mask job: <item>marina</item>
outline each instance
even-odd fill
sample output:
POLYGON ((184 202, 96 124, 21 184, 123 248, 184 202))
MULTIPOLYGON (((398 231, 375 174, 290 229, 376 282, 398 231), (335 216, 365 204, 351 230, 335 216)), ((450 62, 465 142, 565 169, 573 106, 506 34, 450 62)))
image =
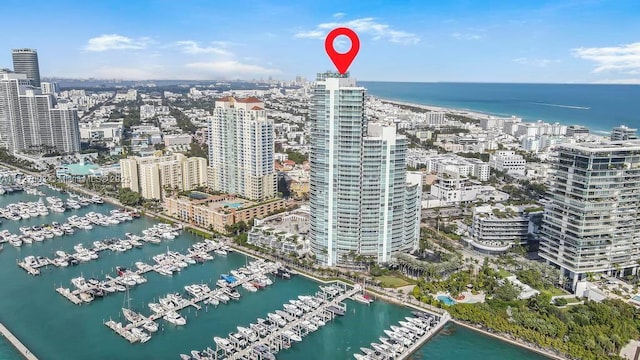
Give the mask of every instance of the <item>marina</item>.
POLYGON ((94 225, 109 226, 118 224, 125 221, 130 221, 134 218, 130 213, 118 210, 112 210, 110 215, 94 212, 90 212, 81 218, 76 215, 71 216, 61 223, 55 222, 47 224, 28 226, 23 226, 19 228, 20 234, 11 233, 7 229, 0 231, 0 243, 6 242, 15 247, 19 247, 24 245, 64 236, 74 234, 76 230, 92 230, 94 225))
MULTIPOLYGON (((257 260, 252 262, 248 269, 254 269, 241 278, 230 282, 225 280, 225 285, 211 291, 205 284, 192 284, 184 287, 193 296, 189 299, 184 298, 178 293, 173 293, 159 299, 159 303, 152 303, 148 304, 153 313, 147 317, 127 309, 123 309, 129 323, 123 326, 122 323, 112 320, 106 321, 105 325, 122 337, 132 343, 137 342, 147 342, 154 331, 145 332, 139 329, 162 318, 173 325, 186 325, 186 320, 177 313, 188 307, 192 307, 198 310, 202 309, 200 303, 212 304, 216 306, 221 302, 227 303, 230 299, 239 300, 241 296, 238 292, 234 290, 237 286, 258 282, 269 274, 275 273, 282 265, 278 263, 273 263, 257 260)), ((262 287, 268 286, 272 282, 268 280, 262 287)))
MULTIPOLYGON (((165 224, 158 224, 142 231, 143 237, 137 236, 129 233, 125 234, 126 239, 122 239, 112 238, 93 242, 93 247, 86 249, 82 243, 74 245, 74 253, 70 254, 60 250, 56 251, 57 257, 53 258, 38 256, 27 256, 23 260, 18 262, 18 266, 25 270, 29 275, 40 275, 40 268, 50 265, 54 265, 59 268, 71 265, 76 265, 98 259, 100 252, 108 250, 112 252, 126 252, 134 248, 140 248, 146 243, 151 243, 158 244, 164 239, 174 239, 179 233, 180 227, 175 227, 165 224)), ((86 226, 81 222, 81 226, 86 226)))
MULTIPOLYGON (((199 360, 274 359, 279 352, 291 348, 293 344, 300 342, 307 336, 332 322, 338 316, 347 315, 346 299, 352 299, 363 290, 358 284, 353 287, 337 280, 330 285, 320 286, 320 290, 313 295, 301 295, 296 299, 291 299, 283 305, 284 310, 278 310, 269 313, 247 326, 237 326, 238 331, 230 333, 227 337, 214 336, 215 349, 210 347, 200 351, 193 350, 188 354, 179 354, 182 360, 195 359, 199 360)), ((398 327, 392 326, 395 332, 384 330, 390 338, 380 337, 380 343, 371 343, 375 350, 361 347, 363 354, 353 354, 357 360, 405 360, 449 321, 448 313, 443 316, 415 310, 412 317, 405 317, 406 322, 401 320, 398 327)))
POLYGON ((97 298, 101 298, 107 295, 119 292, 123 292, 128 289, 147 282, 147 279, 143 275, 149 272, 154 271, 163 275, 173 275, 173 273, 194 264, 214 259, 209 253, 220 247, 220 244, 209 240, 195 245, 186 254, 170 251, 154 256, 156 264, 152 265, 139 261, 135 263, 136 270, 131 270, 124 267, 116 267, 117 277, 112 277, 106 274, 106 280, 100 281, 94 278, 86 280, 83 276, 71 279, 71 283, 77 288, 73 290, 59 286, 56 291, 74 304, 78 305, 91 302, 97 298))
MULTIPOLYGON (((158 294, 183 292, 188 285, 209 283, 223 274, 233 276, 232 272, 246 266, 252 259, 238 253, 225 251, 227 256, 216 254, 216 261, 207 261, 197 266, 188 266, 170 276, 151 271, 142 275, 149 281, 142 286, 130 287, 128 293, 117 291, 88 306, 75 306, 53 290, 79 277, 103 279, 119 266, 136 272, 136 263, 155 264, 153 257, 173 252, 188 254, 191 247, 204 242, 192 234, 183 232, 165 246, 145 246, 134 251, 118 252, 106 252, 98 259, 75 266, 60 267, 55 271, 46 271, 46 276, 32 278, 16 265, 16 259, 23 259, 28 256, 45 257, 60 251, 71 254, 78 243, 89 244, 98 239, 127 238, 126 234, 138 234, 158 223, 147 217, 106 227, 96 225, 91 231, 80 231, 64 236, 64 241, 44 241, 36 246, 5 246, 0 258, 0 279, 4 287, 3 292, 12 296, 0 297, 0 319, 31 352, 41 358, 54 359, 79 359, 86 358, 103 359, 124 358, 136 360, 155 358, 176 359, 181 352, 190 354, 191 349, 204 349, 215 346, 211 336, 225 336, 238 331, 238 327, 264 317, 267 312, 285 311, 281 305, 303 294, 314 294, 318 289, 318 283, 301 276, 292 276, 290 280, 280 280, 286 276, 272 276, 273 284, 257 291, 256 296, 247 296, 250 291, 240 285, 237 289, 244 294, 241 301, 231 301, 211 312, 215 305, 200 303, 201 311, 191 305, 179 312, 188 322, 187 326, 167 324, 165 320, 157 320, 158 329, 150 342, 131 345, 103 324, 110 319, 125 323, 122 311, 126 296, 130 298, 130 309, 138 314, 149 312, 148 303, 158 301, 158 294)), ((346 299, 346 316, 335 316, 330 325, 305 336, 304 340, 277 354, 278 360, 349 358, 361 347, 369 347, 372 342, 378 342, 384 330, 411 315, 410 309, 381 301, 374 301, 368 305, 346 299)), ((450 335, 438 334, 414 353, 411 358, 448 359, 473 356, 480 351, 461 353, 466 348, 484 349, 486 343, 491 344, 492 354, 504 354, 503 358, 539 359, 543 357, 453 325, 446 326, 456 330, 450 335), (462 349, 456 343, 474 341, 462 349), (457 332, 466 334, 460 337, 457 332)), ((0 228, 17 234, 22 226, 39 226, 43 223, 65 222, 69 215, 83 216, 92 211, 108 212, 117 209, 108 204, 92 204, 80 209, 73 209, 66 213, 51 212, 48 216, 16 221, 3 221, 0 228)), ((0 196, 0 208, 12 203, 38 201, 39 195, 30 195, 23 191, 10 193, 0 196)), ((0 354, 9 359, 19 359, 11 345, 0 346, 0 354)), ((65 199, 69 196, 45 187, 39 187, 46 195, 65 199)), ((476 357, 487 360, 492 357, 476 357)))

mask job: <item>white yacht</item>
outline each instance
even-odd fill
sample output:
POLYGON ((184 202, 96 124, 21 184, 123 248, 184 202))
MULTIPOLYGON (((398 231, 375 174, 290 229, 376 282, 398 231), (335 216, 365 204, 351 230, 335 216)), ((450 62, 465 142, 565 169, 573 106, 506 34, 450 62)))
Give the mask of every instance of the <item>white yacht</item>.
POLYGON ((291 341, 300 342, 302 341, 302 338, 297 334, 290 330, 286 330, 282 332, 282 335, 290 339, 291 341))
POLYGON ((135 327, 131 329, 131 333, 137 338, 139 342, 144 343, 151 339, 151 336, 143 330, 135 327))
POLYGON ((214 337, 213 339, 217 346, 228 352, 230 352, 234 350, 234 346, 233 345, 228 339, 220 337, 214 337))
POLYGON ((166 313, 162 318, 172 324, 180 326, 186 324, 186 319, 181 316, 181 315, 174 311, 171 311, 166 313))

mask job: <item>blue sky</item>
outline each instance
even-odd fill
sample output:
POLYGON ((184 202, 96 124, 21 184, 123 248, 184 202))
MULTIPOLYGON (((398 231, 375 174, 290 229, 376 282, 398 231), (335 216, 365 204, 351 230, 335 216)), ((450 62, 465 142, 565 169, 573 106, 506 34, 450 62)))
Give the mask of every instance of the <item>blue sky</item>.
MULTIPOLYGON (((79 1, 3 0, 3 22, 5 31, 0 39, 0 67, 11 67, 10 48, 29 47, 38 49, 41 71, 44 76, 87 77, 129 79, 205 79, 266 78, 291 79, 297 75, 313 78, 314 74, 334 67, 324 52, 324 36, 335 26, 349 26, 359 34, 362 49, 349 70, 358 80, 415 81, 621 83, 640 83, 640 0, 492 1, 317 1, 157 1, 139 0, 79 1)), ((336 46, 349 46, 343 42, 336 46)))

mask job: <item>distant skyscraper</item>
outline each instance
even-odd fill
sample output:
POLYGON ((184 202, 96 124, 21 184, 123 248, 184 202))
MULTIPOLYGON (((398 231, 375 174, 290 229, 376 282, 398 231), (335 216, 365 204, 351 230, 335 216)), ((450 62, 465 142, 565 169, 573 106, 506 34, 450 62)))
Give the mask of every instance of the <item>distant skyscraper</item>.
POLYGON ((209 174, 208 185, 211 189, 227 193, 237 194, 243 197, 254 200, 262 200, 275 197, 277 186, 276 182, 277 178, 274 166, 274 142, 273 121, 267 118, 263 103, 256 98, 238 99, 228 97, 216 101, 212 118, 209 123, 209 174))
POLYGON ((69 153, 79 152, 80 148, 77 111, 72 109, 59 109, 55 107, 55 98, 50 94, 42 94, 40 89, 29 86, 29 80, 26 75, 4 71, 0 71, 0 145, 8 149, 13 153, 29 152, 44 153, 52 152, 69 153))
POLYGON ((623 125, 613 128, 610 138, 612 141, 623 140, 633 140, 638 139, 637 133, 637 129, 635 128, 630 128, 624 125, 623 125))
POLYGON ((356 85, 355 80, 335 73, 319 74, 314 89, 313 108, 311 115, 310 192, 310 238, 312 250, 321 263, 331 266, 353 264, 352 254, 367 256, 378 262, 388 262, 395 253, 408 251, 416 248, 419 234, 419 210, 421 187, 416 179, 413 184, 407 184, 405 159, 407 143, 405 136, 397 136, 394 125, 372 124, 367 128, 364 112, 365 89, 356 85))
POLYGON ((539 254, 544 259, 561 268, 563 274, 571 279, 574 289, 577 281, 585 278, 587 273, 603 273, 620 275, 637 274, 640 258, 640 190, 640 140, 629 140, 598 143, 560 144, 558 158, 554 165, 554 179, 551 183, 548 193, 550 200, 546 205, 541 234, 539 254))
POLYGON ((39 89, 41 85, 38 60, 37 51, 33 49, 25 49, 12 49, 12 55, 14 72, 22 74, 26 74, 28 79, 31 81, 31 85, 39 89))

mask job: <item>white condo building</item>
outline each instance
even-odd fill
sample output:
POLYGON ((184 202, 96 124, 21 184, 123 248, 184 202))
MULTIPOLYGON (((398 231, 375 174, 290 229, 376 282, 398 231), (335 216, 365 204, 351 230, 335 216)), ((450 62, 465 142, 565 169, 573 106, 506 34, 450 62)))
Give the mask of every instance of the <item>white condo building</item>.
POLYGON ((30 80, 26 74, 21 74, 5 71, 0 71, 0 145, 13 153, 35 152, 42 153, 56 152, 63 153, 77 153, 80 149, 80 141, 78 125, 78 118, 76 110, 57 108, 55 97, 50 94, 43 94, 41 90, 30 85, 30 80))
POLYGON ((356 85, 355 80, 335 73, 319 74, 314 89, 313 107, 311 119, 310 186, 310 229, 309 236, 312 250, 320 263, 329 266, 348 266, 353 264, 352 254, 369 257, 380 263, 390 262, 394 254, 414 250, 418 244, 421 195, 421 175, 407 176, 405 161, 408 140, 403 136, 397 135, 395 126, 390 124, 367 124, 364 113, 364 103, 365 89, 356 85))
POLYGON ((575 284, 589 273, 603 273, 620 276, 637 273, 640 259, 640 140, 569 144, 560 146, 557 160, 554 165, 554 177, 548 191, 549 201, 546 207, 542 226, 539 253, 542 258, 561 268, 563 274, 571 279, 575 289, 575 284))
POLYGON ((489 165, 493 168, 500 171, 504 172, 510 175, 524 176, 526 172, 526 161, 523 156, 515 153, 514 151, 500 150, 490 155, 489 165))
POLYGON ((612 131, 610 136, 610 140, 614 141, 621 140, 633 140, 638 139, 637 132, 637 128, 630 128, 624 125, 620 125, 619 127, 614 127, 612 131))
POLYGON ((274 166, 274 138, 273 121, 268 118, 262 102, 256 98, 236 99, 228 97, 216 101, 214 111, 209 123, 209 172, 208 185, 212 190, 239 195, 252 200, 262 200, 275 197, 277 189, 277 176, 274 166))

